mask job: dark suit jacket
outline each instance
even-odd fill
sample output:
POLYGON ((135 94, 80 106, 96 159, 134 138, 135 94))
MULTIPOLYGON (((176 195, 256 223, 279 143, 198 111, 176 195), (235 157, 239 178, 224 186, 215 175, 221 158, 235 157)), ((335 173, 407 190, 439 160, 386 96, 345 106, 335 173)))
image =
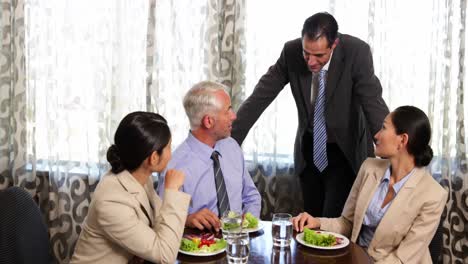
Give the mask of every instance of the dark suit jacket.
MULTIPOLYGON (((368 44, 359 39, 349 35, 339 34, 339 42, 334 50, 327 75, 326 98, 326 113, 327 133, 334 139, 345 155, 356 174, 365 157, 373 156, 372 137, 380 128, 385 117, 389 111, 382 97, 382 88, 378 79, 374 74, 372 55, 368 44)), ((241 106, 237 113, 237 118, 233 125, 232 137, 241 144, 250 129, 265 109, 275 98, 288 82, 289 83, 296 103, 298 114, 298 127, 296 136, 294 156, 296 172, 300 174, 305 167, 305 163, 302 150, 312 151, 312 146, 302 146, 303 137, 312 119, 312 107, 310 102, 312 74, 308 69, 302 53, 302 42, 300 38, 286 43, 278 60, 259 81, 252 94, 241 106)))

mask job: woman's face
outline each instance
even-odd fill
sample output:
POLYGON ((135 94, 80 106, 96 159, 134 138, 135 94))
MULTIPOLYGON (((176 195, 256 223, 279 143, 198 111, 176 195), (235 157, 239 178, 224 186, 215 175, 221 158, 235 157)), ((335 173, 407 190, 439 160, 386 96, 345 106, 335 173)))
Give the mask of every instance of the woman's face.
POLYGON ((378 133, 374 136, 375 140, 375 155, 380 157, 389 158, 395 156, 399 151, 402 145, 401 144, 402 141, 400 136, 396 134, 396 131, 391 118, 391 114, 392 113, 388 114, 383 123, 382 127, 378 133))
POLYGON ((163 171, 166 167, 168 163, 171 158, 171 145, 172 139, 170 139, 168 143, 163 149, 161 154, 159 158, 159 162, 156 165, 155 171, 158 172, 159 172, 163 171))

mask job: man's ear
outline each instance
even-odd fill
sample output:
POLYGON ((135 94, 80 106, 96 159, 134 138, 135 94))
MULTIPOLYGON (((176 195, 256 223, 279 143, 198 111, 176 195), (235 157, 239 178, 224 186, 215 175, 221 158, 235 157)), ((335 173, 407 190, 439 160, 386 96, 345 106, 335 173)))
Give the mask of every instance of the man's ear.
POLYGON ((339 42, 339 38, 336 38, 334 42, 331 47, 332 50, 334 50, 338 44, 339 42))
POLYGON ((214 124, 214 119, 209 115, 204 115, 202 119, 202 123, 203 127, 208 128, 212 128, 214 124))

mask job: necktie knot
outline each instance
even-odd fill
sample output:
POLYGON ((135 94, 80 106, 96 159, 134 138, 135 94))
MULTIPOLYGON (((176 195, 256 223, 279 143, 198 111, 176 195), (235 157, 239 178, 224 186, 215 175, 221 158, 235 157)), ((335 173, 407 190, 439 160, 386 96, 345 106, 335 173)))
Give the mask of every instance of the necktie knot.
POLYGON ((219 157, 220 153, 217 151, 213 151, 212 156, 211 154, 211 159, 216 162, 219 163, 219 157))
POLYGON ((327 72, 327 70, 323 69, 321 70, 320 70, 319 74, 319 78, 323 80, 325 79, 327 72))

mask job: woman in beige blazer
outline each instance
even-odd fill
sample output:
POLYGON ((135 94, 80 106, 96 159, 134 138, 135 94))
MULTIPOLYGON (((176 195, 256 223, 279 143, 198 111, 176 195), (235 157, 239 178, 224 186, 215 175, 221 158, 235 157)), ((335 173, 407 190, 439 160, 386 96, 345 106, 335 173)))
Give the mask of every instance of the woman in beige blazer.
POLYGON ((182 237, 189 204, 190 196, 179 191, 184 181, 184 173, 173 170, 168 171, 166 175, 164 200, 160 199, 153 189, 152 173, 164 170, 171 156, 171 135, 165 119, 158 114, 146 112, 135 112, 127 115, 118 126, 115 136, 115 144, 108 149, 107 158, 113 168, 104 176, 98 185, 92 199, 87 217, 84 224, 72 258, 71 263, 127 263, 131 260, 143 259, 157 263, 174 263, 182 237))
POLYGON ((433 157, 432 150, 429 145, 431 130, 429 121, 426 115, 416 107, 404 106, 398 108, 387 116, 380 131, 375 135, 376 145, 375 151, 376 155, 388 159, 367 159, 362 165, 347 200, 341 216, 337 218, 315 218, 306 213, 302 213, 293 219, 293 227, 302 233, 304 227, 317 228, 342 234, 348 237, 354 242, 366 248, 370 256, 378 263, 432 263, 428 246, 436 230, 447 199, 447 192, 433 179, 431 175, 424 167, 428 165, 433 157))

